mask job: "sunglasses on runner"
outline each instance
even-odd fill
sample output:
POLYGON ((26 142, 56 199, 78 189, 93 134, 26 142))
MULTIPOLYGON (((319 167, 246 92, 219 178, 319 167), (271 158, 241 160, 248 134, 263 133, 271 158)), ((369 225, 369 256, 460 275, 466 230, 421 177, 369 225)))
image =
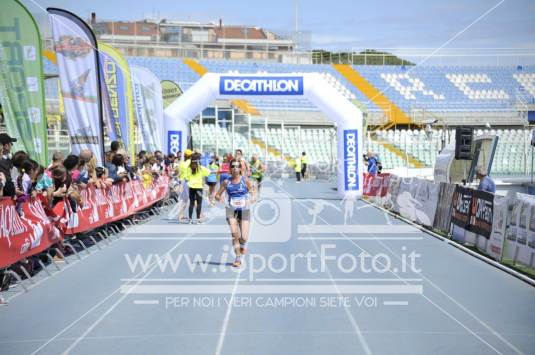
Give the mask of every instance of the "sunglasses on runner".
POLYGON ((241 165, 238 163, 234 163, 230 166, 233 168, 241 168, 241 165))

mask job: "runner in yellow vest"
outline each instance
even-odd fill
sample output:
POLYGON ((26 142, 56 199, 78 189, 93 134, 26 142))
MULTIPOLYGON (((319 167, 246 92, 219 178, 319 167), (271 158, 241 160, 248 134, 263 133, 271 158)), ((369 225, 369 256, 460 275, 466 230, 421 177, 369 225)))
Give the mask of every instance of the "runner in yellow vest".
POLYGON ((201 153, 194 153, 191 157, 190 164, 186 170, 185 175, 185 179, 187 180, 189 196, 189 222, 193 224, 193 219, 192 219, 194 207, 196 207, 197 224, 201 224, 201 215, 203 196, 203 192, 204 178, 210 175, 211 171, 207 168, 201 165, 201 153))
POLYGON ((304 181, 305 177, 305 176, 307 168, 308 163, 308 159, 306 155, 306 152, 302 152, 301 159, 301 176, 304 181))
POLYGON ((301 168, 302 168, 301 164, 301 160, 298 156, 298 158, 294 159, 292 164, 296 175, 297 183, 300 183, 301 181, 301 168))
POLYGON ((187 171, 189 168, 191 161, 191 156, 193 152, 189 149, 185 149, 183 160, 180 161, 179 166, 179 176, 180 182, 181 188, 180 186, 179 201, 179 212, 178 217, 181 222, 187 219, 184 216, 184 212, 186 208, 189 199, 189 195, 188 184, 186 178, 187 171))

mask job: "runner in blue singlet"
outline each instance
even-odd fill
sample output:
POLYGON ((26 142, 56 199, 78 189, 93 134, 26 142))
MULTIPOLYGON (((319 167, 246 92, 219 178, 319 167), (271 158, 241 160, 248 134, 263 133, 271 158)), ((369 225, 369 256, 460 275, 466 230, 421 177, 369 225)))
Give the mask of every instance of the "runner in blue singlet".
POLYGON ((248 178, 241 175, 242 165, 239 161, 233 159, 230 164, 231 172, 231 178, 223 182, 216 196, 217 201, 222 201, 222 194, 225 190, 227 195, 226 204, 226 218, 231 231, 233 246, 236 256, 233 267, 241 267, 241 256, 247 252, 247 246, 250 218, 250 200, 249 191, 252 191, 250 182, 248 178))

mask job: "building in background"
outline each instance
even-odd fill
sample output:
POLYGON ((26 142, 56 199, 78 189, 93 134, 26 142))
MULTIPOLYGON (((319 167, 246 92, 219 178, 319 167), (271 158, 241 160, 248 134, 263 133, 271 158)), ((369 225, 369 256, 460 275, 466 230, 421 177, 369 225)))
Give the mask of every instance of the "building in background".
POLYGON ((127 56, 185 57, 208 59, 230 59, 243 60, 247 59, 260 60, 273 60, 282 61, 284 55, 294 52, 296 44, 292 39, 292 34, 284 35, 256 27, 242 26, 224 26, 222 20, 217 23, 209 23, 178 21, 165 19, 160 20, 146 19, 142 21, 127 22, 98 21, 94 12, 89 22, 99 40, 107 42, 127 56))

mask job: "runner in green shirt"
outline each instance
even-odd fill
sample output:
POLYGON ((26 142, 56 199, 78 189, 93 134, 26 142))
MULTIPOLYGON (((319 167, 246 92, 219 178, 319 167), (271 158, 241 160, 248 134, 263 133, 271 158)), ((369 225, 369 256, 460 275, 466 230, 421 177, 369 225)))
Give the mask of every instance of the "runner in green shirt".
POLYGON ((253 181, 253 188, 255 192, 256 196, 259 196, 262 181, 264 172, 265 172, 265 167, 263 163, 259 160, 257 155, 253 154, 249 165, 250 165, 251 178, 253 181))

